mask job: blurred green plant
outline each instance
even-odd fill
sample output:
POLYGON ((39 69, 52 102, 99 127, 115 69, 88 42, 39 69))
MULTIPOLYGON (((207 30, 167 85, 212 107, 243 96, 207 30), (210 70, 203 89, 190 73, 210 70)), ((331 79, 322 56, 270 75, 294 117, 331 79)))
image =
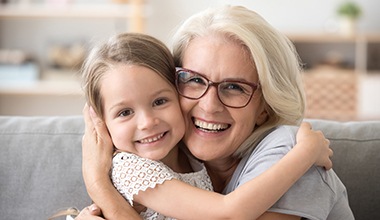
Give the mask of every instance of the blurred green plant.
POLYGON ((338 15, 352 19, 357 19, 362 15, 362 11, 360 6, 356 3, 354 2, 348 1, 343 3, 338 7, 337 11, 338 15))

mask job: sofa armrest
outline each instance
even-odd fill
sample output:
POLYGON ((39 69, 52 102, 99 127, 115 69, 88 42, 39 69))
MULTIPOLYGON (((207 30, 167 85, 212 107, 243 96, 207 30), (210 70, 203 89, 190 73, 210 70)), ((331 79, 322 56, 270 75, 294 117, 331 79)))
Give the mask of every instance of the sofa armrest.
POLYGON ((330 140, 330 145, 334 152, 332 159, 333 163, 333 168, 347 188, 349 201, 350 205, 357 220, 364 219, 380 219, 380 173, 379 169, 380 165, 380 121, 343 122, 323 120, 309 120, 312 124, 313 129, 322 130, 327 138, 330 140))
POLYGON ((91 201, 87 194, 82 177, 81 166, 81 141, 84 129, 84 124, 81 116, 74 116, 70 117, 0 117, 0 193, 0 211, 2 219, 46 219, 60 209, 74 206, 80 209, 89 204, 91 201))

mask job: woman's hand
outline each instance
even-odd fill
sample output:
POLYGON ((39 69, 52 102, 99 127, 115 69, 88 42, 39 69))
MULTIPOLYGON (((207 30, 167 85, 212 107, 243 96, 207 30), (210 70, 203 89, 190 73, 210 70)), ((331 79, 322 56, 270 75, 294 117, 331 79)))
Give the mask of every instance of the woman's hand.
POLYGON ((331 148, 330 147, 330 142, 329 140, 325 138, 324 134, 320 131, 316 131, 312 130, 311 124, 308 122, 302 122, 297 134, 297 143, 302 143, 303 141, 303 145, 307 146, 313 152, 311 153, 315 152, 316 158, 315 165, 324 167, 327 171, 328 170, 332 168, 332 164, 331 157, 333 156, 333 152, 331 148))
POLYGON ((84 106, 83 112, 85 123, 85 133, 82 142, 82 155, 83 159, 82 166, 83 177, 89 195, 96 205, 92 205, 87 209, 82 210, 78 219, 103 219, 96 215, 102 213, 106 219, 141 219, 140 215, 136 212, 114 187, 112 183, 109 175, 112 165, 112 159, 114 150, 112 141, 105 124, 102 119, 98 117, 93 109, 87 105, 84 106))
POLYGON ((89 206, 84 208, 75 219, 76 220, 104 220, 104 218, 100 217, 102 213, 101 212, 100 208, 95 204, 93 204, 89 206))
POLYGON ((84 181, 91 198, 91 194, 96 193, 96 184, 100 182, 106 178, 109 182, 109 172, 112 166, 113 146, 112 142, 105 124, 104 124, 103 120, 98 117, 93 109, 86 104, 83 110, 83 112, 85 123, 85 133, 82 140, 82 169, 84 181))

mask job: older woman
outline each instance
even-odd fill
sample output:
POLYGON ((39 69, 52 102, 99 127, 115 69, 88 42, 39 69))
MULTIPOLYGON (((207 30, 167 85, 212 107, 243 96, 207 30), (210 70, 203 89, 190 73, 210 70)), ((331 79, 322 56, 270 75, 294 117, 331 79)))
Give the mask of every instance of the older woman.
MULTIPOLYGON (((234 190, 270 167, 284 156, 295 144, 297 127, 287 125, 297 125, 303 120, 304 102, 298 58, 290 41, 273 28, 256 13, 243 7, 227 6, 217 9, 205 11, 190 18, 183 24, 174 37, 173 52, 178 67, 177 74, 177 88, 180 95, 180 102, 186 122, 187 130, 183 140, 192 154, 205 163, 215 191, 226 194, 234 190), (243 96, 230 93, 236 89, 243 96)), ((313 166, 261 219, 300 219, 301 217, 309 219, 354 219, 348 204, 346 189, 333 171, 313 166)), ((99 150, 92 152, 84 152, 84 177, 88 190, 102 190, 103 186, 98 178, 108 178, 103 175, 94 177, 85 173, 90 169, 97 169, 87 167, 94 164, 89 160, 100 160, 99 170, 110 168, 110 162, 107 158, 111 153, 103 154, 105 147, 111 145, 102 125, 95 123, 96 134, 91 134, 92 126, 85 132, 84 145, 94 144, 94 136, 97 135, 99 150)), ((128 212, 128 207, 122 210, 117 206, 110 205, 106 207, 116 212, 128 212)), ((101 191, 100 194, 105 197, 114 197, 118 193, 101 191)), ((85 218, 89 213, 85 211, 80 215, 85 218)), ((124 203, 119 197, 117 203, 124 203)), ((135 217, 132 211, 130 217, 135 217)))

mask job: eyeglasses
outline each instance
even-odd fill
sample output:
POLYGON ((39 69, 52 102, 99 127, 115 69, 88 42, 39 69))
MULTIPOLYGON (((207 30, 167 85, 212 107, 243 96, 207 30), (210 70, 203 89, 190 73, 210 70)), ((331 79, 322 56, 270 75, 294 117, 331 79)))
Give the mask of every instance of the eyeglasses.
POLYGON ((176 86, 178 91, 181 96, 191 99, 195 100, 199 99, 205 95, 210 87, 210 86, 214 86, 217 90, 218 99, 227 107, 236 108, 242 108, 248 105, 254 93, 260 86, 260 84, 250 83, 237 80, 226 80, 219 82, 213 82, 201 74, 194 71, 183 68, 176 68, 176 86))

